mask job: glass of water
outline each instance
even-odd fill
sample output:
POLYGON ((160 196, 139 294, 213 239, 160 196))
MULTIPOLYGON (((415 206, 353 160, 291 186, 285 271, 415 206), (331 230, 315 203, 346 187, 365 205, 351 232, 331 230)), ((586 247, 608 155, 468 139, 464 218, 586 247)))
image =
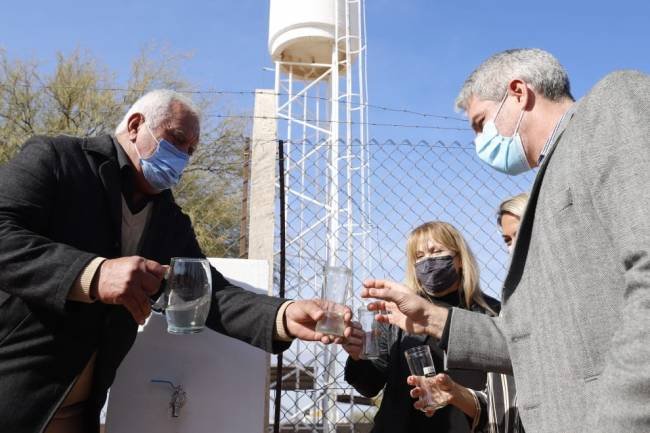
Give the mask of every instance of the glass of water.
POLYGON ((317 323, 315 330, 325 335, 336 336, 343 336, 345 328, 344 319, 344 304, 351 287, 352 274, 350 269, 344 266, 332 266, 326 265, 324 268, 324 277, 321 295, 321 300, 326 301, 324 304, 325 314, 317 323))
POLYGON ((211 300, 211 271, 208 259, 175 257, 171 259, 170 268, 166 277, 166 286, 163 303, 167 324, 167 332, 174 334, 191 334, 203 331, 210 308, 211 300))

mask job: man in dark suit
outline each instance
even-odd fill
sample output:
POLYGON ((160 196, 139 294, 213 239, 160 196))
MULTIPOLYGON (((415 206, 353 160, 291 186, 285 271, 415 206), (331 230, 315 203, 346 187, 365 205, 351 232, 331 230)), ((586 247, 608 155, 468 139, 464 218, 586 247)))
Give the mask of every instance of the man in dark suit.
MULTIPOLYGON (((99 414, 117 369, 135 339, 137 328, 151 312, 150 301, 159 292, 166 266, 172 256, 203 257, 189 219, 176 204, 169 189, 176 184, 199 140, 199 117, 191 100, 177 93, 163 90, 151 92, 134 103, 113 135, 92 138, 56 137, 35 137, 29 140, 18 155, 0 169, 0 431, 13 433, 54 432, 98 432, 99 414)), ((287 348, 293 338, 330 343, 331 338, 314 332, 315 323, 323 313, 320 301, 294 301, 254 294, 233 286, 212 267, 212 303, 206 326, 275 354, 287 348)), ((352 316, 347 309, 346 323, 352 316)))

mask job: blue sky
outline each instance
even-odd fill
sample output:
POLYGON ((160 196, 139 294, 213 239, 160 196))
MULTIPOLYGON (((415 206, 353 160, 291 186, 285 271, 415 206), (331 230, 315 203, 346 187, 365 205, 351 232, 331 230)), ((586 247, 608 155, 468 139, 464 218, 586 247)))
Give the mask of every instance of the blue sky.
MULTIPOLYGON (((650 2, 642 0, 596 1, 547 0, 543 2, 436 0, 367 0, 369 103, 453 116, 453 100, 466 75, 491 53, 511 47, 541 47, 554 53, 569 71, 575 95, 580 97, 601 77, 614 69, 635 68, 650 73, 650 2)), ((249 90, 273 85, 273 74, 262 70, 271 64, 267 49, 268 0, 196 0, 190 1, 152 0, 100 2, 74 0, 32 1, 4 3, 0 19, 0 44, 11 57, 33 57, 51 65, 57 51, 69 52, 77 48, 88 49, 99 61, 126 78, 130 62, 144 44, 162 44, 178 52, 193 52, 193 58, 184 64, 183 73, 202 88, 249 90)), ((429 130, 401 130, 376 127, 370 131, 377 138, 452 139, 470 142, 469 132, 447 133, 429 130)), ((375 122, 448 125, 440 121, 371 110, 370 119, 375 122)), ((231 100, 236 109, 247 110, 253 105, 250 96, 231 100)))
MULTIPOLYGON (((458 116, 453 110, 453 101, 464 79, 478 64, 492 53, 514 47, 540 47, 555 54, 568 71, 572 82, 574 96, 581 97, 604 75, 616 69, 632 68, 650 72, 650 2, 645 0, 593 1, 546 0, 542 2, 435 0, 367 0, 369 103, 447 116, 458 116)), ((88 50, 98 61, 117 73, 122 82, 127 79, 131 61, 146 44, 164 45, 176 52, 191 52, 194 56, 182 65, 182 73, 201 89, 248 90, 273 87, 273 74, 262 69, 272 64, 267 50, 268 0, 196 0, 190 1, 152 0, 100 2, 74 0, 32 1, 6 2, 0 15, 0 45, 11 57, 32 58, 42 61, 45 68, 52 68, 57 50, 68 54, 76 48, 88 50)), ((402 139, 469 143, 472 137, 469 131, 448 131, 371 127, 370 136, 379 140, 402 139)), ((463 123, 371 110, 369 116, 371 122, 465 127, 463 123)), ((499 248, 500 242, 492 217, 495 207, 502 197, 493 197, 479 209, 488 216, 485 223, 493 234, 481 261, 489 264, 490 254, 499 248)), ((252 110, 252 96, 231 97, 228 105, 243 112, 252 110)), ((422 208, 422 219, 454 217, 432 205, 422 208)), ((395 261, 402 257, 403 232, 396 242, 395 261)), ((496 264, 505 263, 505 252, 497 251, 496 264)), ((511 193, 518 192, 523 187, 511 186, 511 193)))

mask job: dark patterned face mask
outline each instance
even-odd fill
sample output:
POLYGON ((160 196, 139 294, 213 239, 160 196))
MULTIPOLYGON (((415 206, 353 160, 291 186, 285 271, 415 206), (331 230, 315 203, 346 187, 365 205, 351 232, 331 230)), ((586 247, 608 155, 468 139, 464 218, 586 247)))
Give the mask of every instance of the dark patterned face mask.
POLYGON ((435 257, 429 257, 415 264, 416 277, 421 286, 427 294, 434 295, 445 291, 460 279, 459 275, 454 266, 453 261, 453 256, 449 255, 435 257))

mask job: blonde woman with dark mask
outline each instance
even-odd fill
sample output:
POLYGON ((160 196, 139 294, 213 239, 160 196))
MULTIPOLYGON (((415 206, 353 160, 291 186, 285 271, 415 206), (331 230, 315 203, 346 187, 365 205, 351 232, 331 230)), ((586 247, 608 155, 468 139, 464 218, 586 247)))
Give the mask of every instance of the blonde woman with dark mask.
MULTIPOLYGON (((384 392, 381 405, 374 420, 373 433, 470 433, 474 425, 474 418, 465 414, 479 403, 470 395, 472 408, 450 405, 440 409, 430 417, 415 408, 409 396, 410 388, 405 382, 410 372, 403 352, 411 347, 426 345, 430 347, 436 371, 444 371, 444 355, 436 340, 427 336, 411 334, 391 325, 383 325, 379 346, 387 352, 376 360, 360 360, 362 330, 353 324, 353 335, 342 345, 349 355, 345 370, 345 378, 358 392, 367 397, 375 397, 383 388, 384 392)), ((496 315, 500 306, 497 301, 484 295, 479 288, 479 275, 477 263, 465 240, 455 227, 445 222, 436 221, 423 224, 412 231, 407 242, 406 287, 430 302, 496 315)), ((446 374, 456 382, 468 387, 484 389, 486 378, 485 372, 462 370, 449 370, 446 374)))
MULTIPOLYGON (((514 379, 511 375, 488 373, 485 391, 478 392, 460 385, 447 375, 443 373, 430 378, 424 378, 424 386, 428 387, 437 404, 449 404, 457 407, 474 420, 474 431, 482 433, 524 433, 520 420, 516 404, 516 392, 514 379)), ((525 210, 528 199, 528 193, 521 193, 502 202, 497 213, 497 222, 508 250, 511 255, 516 241, 520 222, 525 210)), ((411 392, 411 397, 418 398, 423 394, 423 390, 418 386, 418 379, 412 375, 407 382, 415 387, 411 392)), ((420 400, 413 405, 418 408, 423 406, 420 400)), ((432 416, 434 411, 428 410, 427 415, 432 416)))

